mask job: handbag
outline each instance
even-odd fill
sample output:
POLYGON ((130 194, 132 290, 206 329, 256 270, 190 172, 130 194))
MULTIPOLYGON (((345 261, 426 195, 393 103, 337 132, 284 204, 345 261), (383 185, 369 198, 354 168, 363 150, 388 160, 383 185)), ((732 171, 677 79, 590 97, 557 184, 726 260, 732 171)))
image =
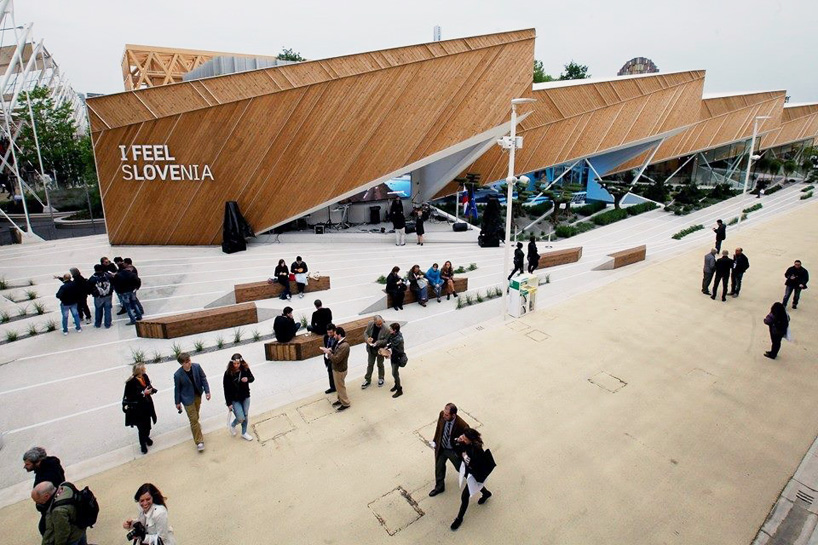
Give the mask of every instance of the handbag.
POLYGON ((402 353, 398 362, 399 367, 403 368, 407 365, 408 361, 408 357, 406 353, 404 353, 406 352, 402 353))
POLYGON ((416 282, 417 282, 418 289, 422 289, 427 287, 428 286, 428 282, 425 278, 421 277, 419 278, 418 278, 416 282))
POLYGON ((294 273, 290 273, 288 279, 291 281, 295 281, 296 279, 295 275, 294 273))

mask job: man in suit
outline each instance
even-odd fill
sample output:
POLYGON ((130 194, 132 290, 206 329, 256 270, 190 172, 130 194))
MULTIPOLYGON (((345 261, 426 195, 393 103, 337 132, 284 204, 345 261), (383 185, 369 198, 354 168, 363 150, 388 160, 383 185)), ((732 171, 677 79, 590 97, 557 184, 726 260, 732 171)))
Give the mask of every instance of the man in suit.
POLYGON ((749 260, 743 252, 743 248, 736 248, 734 255, 734 259, 731 280, 731 295, 734 297, 738 297, 741 289, 742 284, 743 274, 750 268, 749 260))
MULTIPOLYGON (((336 342, 335 334, 336 327, 332 322, 326 325, 326 331, 323 338, 323 347, 329 350, 330 353, 335 346, 336 342)), ((329 388, 325 390, 325 394, 330 394, 337 391, 333 375, 332 366, 328 354, 325 350, 323 358, 325 366, 327 370, 329 383, 329 388)))
POLYGON ((469 426, 464 420, 457 415, 457 406, 449 402, 440 413, 433 441, 429 444, 435 449, 435 476, 436 482, 435 487, 428 495, 432 497, 443 492, 445 488, 446 460, 450 460, 456 470, 460 469, 461 458, 455 449, 455 439, 461 436, 469 426))
POLYGON ((348 362, 350 347, 345 338, 345 330, 340 326, 335 328, 335 346, 331 349, 322 349, 330 362, 332 369, 334 383, 337 390, 337 401, 332 404, 339 412, 348 409, 350 405, 345 384, 345 380, 348 369, 348 362))
POLYGON ((715 272, 717 250, 714 247, 709 253, 705 255, 703 270, 702 293, 710 295, 709 287, 715 272))
POLYGON ((177 411, 181 412, 183 404, 188 417, 193 438, 199 452, 204 451, 203 437, 199 421, 199 412, 202 393, 204 392, 208 401, 212 398, 206 375, 200 365, 192 362, 189 353, 183 352, 178 356, 177 360, 181 366, 174 374, 174 394, 177 411))
POLYGON ((729 252, 726 250, 722 252, 722 257, 716 261, 715 272, 715 278, 713 286, 713 291, 711 297, 712 301, 716 299, 719 283, 722 282, 722 290, 721 301, 726 302, 727 285, 734 262, 729 256, 729 252))

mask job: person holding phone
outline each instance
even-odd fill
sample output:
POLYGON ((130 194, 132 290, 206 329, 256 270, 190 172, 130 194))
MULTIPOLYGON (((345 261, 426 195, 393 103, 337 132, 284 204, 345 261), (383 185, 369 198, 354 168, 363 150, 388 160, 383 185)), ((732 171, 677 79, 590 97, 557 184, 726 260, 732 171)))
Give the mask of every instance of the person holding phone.
POLYGON ((150 435, 152 424, 156 424, 157 418, 152 397, 157 391, 151 384, 149 377, 145 372, 145 364, 140 362, 132 365, 132 376, 126 381, 123 396, 123 410, 125 414, 125 425, 137 428, 140 447, 143 454, 148 453, 148 447, 153 445, 150 435))

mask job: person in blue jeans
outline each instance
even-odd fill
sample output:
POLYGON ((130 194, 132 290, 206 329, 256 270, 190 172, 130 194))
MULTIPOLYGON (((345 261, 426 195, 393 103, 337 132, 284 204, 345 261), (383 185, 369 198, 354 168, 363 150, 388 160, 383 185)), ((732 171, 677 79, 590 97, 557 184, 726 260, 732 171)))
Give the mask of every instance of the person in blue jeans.
POLYGON ((94 273, 87 281, 89 291, 93 297, 95 310, 95 319, 94 328, 101 328, 104 319, 104 324, 106 329, 111 327, 112 323, 112 306, 113 284, 113 275, 106 270, 102 264, 98 264, 94 266, 94 273))
POLYGON ((113 285, 114 289, 119 296, 120 300, 130 319, 127 325, 133 325, 138 321, 142 319, 142 314, 135 302, 135 291, 138 287, 138 278, 134 272, 128 269, 124 263, 120 263, 118 271, 114 277, 114 281, 113 285))
POLYGON ((68 335, 68 318, 70 313, 73 318, 77 332, 82 332, 81 322, 78 310, 78 304, 80 299, 86 297, 85 285, 80 285, 72 278, 71 274, 67 273, 62 276, 63 283, 56 294, 56 296, 60 301, 60 306, 62 317, 62 329, 64 335, 68 335))
POLYGON ((223 389, 228 410, 233 413, 234 417, 227 427, 232 437, 237 435, 236 425, 241 424, 242 438, 248 441, 252 441, 254 437, 247 432, 248 426, 250 399, 250 383, 254 382, 254 377, 247 363, 240 354, 236 353, 232 357, 225 372, 223 380, 223 389))
POLYGON ((429 286, 434 293, 437 299, 437 302, 441 302, 441 293, 443 286, 443 282, 439 268, 438 263, 434 263, 431 268, 428 269, 426 273, 426 278, 429 282, 429 286))

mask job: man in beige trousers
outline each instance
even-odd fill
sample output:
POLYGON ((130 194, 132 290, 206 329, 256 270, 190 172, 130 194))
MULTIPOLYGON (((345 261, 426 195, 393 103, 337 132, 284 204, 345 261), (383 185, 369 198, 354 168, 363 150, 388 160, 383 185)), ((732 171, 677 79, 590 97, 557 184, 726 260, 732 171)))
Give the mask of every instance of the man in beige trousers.
POLYGON ((321 349, 327 356, 331 364, 338 400, 332 404, 339 411, 346 410, 350 405, 345 384, 345 379, 348 368, 348 362, 350 347, 345 338, 345 330, 341 327, 337 327, 335 331, 336 344, 332 349, 326 348, 321 349))

